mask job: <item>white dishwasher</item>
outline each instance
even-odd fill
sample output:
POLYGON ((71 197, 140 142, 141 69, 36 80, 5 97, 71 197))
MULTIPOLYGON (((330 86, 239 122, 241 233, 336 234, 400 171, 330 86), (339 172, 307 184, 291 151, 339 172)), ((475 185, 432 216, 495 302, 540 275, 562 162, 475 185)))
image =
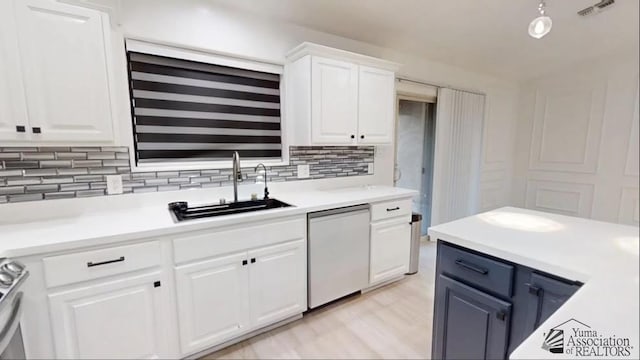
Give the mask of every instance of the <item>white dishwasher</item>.
POLYGON ((355 292, 359 291, 368 285, 369 267, 369 227, 370 217, 368 204, 334 209, 308 214, 308 308, 314 308, 355 292))

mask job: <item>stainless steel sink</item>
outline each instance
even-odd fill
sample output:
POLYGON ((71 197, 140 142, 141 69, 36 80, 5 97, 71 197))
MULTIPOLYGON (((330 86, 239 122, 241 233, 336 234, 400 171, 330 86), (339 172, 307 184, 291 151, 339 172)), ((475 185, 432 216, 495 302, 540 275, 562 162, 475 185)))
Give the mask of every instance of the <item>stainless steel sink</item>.
POLYGON ((169 203, 169 209, 175 216, 178 221, 182 221, 192 219, 211 217, 258 211, 292 206, 279 200, 269 198, 269 199, 242 201, 225 204, 215 205, 206 205, 193 207, 189 207, 187 202, 175 202, 169 203))

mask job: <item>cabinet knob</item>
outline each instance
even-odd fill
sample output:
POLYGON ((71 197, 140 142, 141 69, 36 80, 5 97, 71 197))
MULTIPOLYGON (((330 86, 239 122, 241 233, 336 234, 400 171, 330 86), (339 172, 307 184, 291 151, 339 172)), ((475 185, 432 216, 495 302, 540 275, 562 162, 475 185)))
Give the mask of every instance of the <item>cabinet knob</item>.
POLYGON ((251 258, 250 262, 251 260, 251 263, 255 263, 256 262, 256 258, 251 258))
POLYGON ((529 288, 528 291, 529 293, 536 296, 540 296, 542 294, 543 290, 543 289, 539 287, 532 284, 524 284, 529 288))
POLYGON ((25 126, 19 125, 17 126, 16 127, 16 131, 22 133, 26 132, 26 130, 25 126))
POLYGON ((360 138, 363 139, 366 137, 364 135, 360 135, 360 138))
POLYGON ((350 137, 352 138, 350 139, 355 139, 355 135, 352 134, 350 137))
POLYGON ((248 261, 246 260, 242 260, 242 265, 244 266, 248 264, 248 261))
POLYGON ((39 127, 33 127, 32 130, 32 132, 36 134, 40 134, 41 132, 41 128, 39 127))
POLYGON ((502 321, 504 321, 505 320, 507 315, 505 311, 500 311, 496 313, 496 318, 502 321))

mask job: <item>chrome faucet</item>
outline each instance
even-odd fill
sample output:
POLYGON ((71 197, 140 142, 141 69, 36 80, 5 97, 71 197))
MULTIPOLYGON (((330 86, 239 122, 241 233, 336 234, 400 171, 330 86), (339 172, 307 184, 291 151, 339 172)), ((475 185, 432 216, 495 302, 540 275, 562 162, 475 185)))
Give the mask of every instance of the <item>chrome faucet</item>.
POLYGON ((269 193, 267 185, 267 169, 265 165, 261 163, 260 163, 256 166, 255 170, 256 174, 258 172, 258 168, 261 167, 264 169, 264 185, 265 183, 264 192, 264 200, 267 200, 269 195, 269 193))
POLYGON ((233 168, 232 172, 234 189, 234 202, 238 202, 238 190, 237 192, 238 181, 242 181, 242 175, 240 165, 240 157, 237 151, 236 150, 233 154, 232 160, 233 164, 233 168))

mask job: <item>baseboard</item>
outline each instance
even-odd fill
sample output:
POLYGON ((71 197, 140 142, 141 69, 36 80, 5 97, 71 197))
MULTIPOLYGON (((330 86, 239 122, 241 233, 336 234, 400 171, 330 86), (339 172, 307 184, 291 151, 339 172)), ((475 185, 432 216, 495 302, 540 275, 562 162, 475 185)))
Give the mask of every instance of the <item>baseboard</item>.
POLYGON ((298 314, 263 328, 258 329, 223 343, 191 355, 184 359, 198 359, 207 355, 211 354, 215 352, 253 337, 258 335, 272 330, 298 320, 304 316, 302 314, 298 314))
POLYGON ((403 279, 406 278, 404 274, 395 277, 372 286, 361 290, 361 293, 364 294, 368 292, 372 291, 390 284, 403 279))

